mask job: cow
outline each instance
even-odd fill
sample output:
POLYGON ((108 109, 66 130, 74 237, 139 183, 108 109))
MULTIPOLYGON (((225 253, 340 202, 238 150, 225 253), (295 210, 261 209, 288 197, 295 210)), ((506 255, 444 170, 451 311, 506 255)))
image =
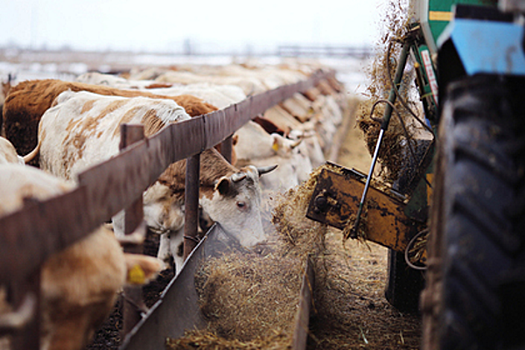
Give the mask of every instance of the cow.
POLYGON ((312 170, 312 166, 307 154, 302 153, 298 147, 303 140, 293 141, 282 136, 276 133, 269 134, 256 122, 250 121, 235 132, 235 135, 239 137, 235 149, 237 157, 237 164, 240 166, 244 164, 254 164, 260 166, 268 166, 272 164, 278 164, 278 168, 275 171, 261 179, 261 185, 263 189, 270 190, 285 191, 296 186, 301 182, 309 177, 309 175, 312 170))
POLYGON ((248 96, 250 96, 261 93, 268 90, 266 86, 257 78, 253 77, 231 76, 212 76, 208 74, 197 74, 192 72, 180 71, 167 71, 156 78, 155 81, 162 83, 184 84, 183 85, 202 83, 209 83, 219 85, 233 85, 241 87, 244 93, 248 96))
MULTIPOLYGON (((162 262, 156 258, 137 254, 125 254, 112 232, 101 226, 84 238, 60 252, 51 255, 42 266, 40 275, 41 283, 41 335, 40 344, 42 349, 65 350, 79 350, 85 348, 95 332, 112 310, 118 293, 125 284, 144 284, 155 278, 162 268, 162 262), (130 271, 142 271, 144 278, 136 278, 137 274, 130 271)), ((22 208, 26 200, 43 200, 60 195, 73 189, 74 185, 36 168, 18 164, 1 164, 0 169, 0 218, 22 208)), ((4 314, 0 314, 0 319, 9 317, 7 308, 3 309, 4 314)), ((6 306, 6 299, 0 302, 6 306)))
POLYGON ((260 125, 268 134, 278 134, 296 142, 300 140, 302 141, 298 146, 298 152, 308 155, 312 167, 315 168, 325 163, 325 158, 317 137, 315 132, 313 130, 307 131, 296 129, 292 129, 287 132, 285 130, 281 129, 274 123, 270 120, 261 116, 258 116, 252 120, 260 125))
MULTIPOLYGON (((79 92, 65 91, 57 97, 55 106, 46 111, 41 120, 39 130, 39 144, 31 154, 40 153, 41 168, 65 179, 74 179, 74 176, 88 167, 105 160, 117 154, 120 135, 119 125, 124 122, 128 123, 143 124, 146 137, 153 135, 169 123, 185 120, 191 118, 174 101, 165 99, 153 99, 142 97, 129 98, 116 96, 103 96, 83 91, 79 92)), ((260 199, 259 176, 274 169, 270 167, 258 168, 251 166, 238 169, 226 161, 217 150, 212 148, 201 153, 200 180, 200 201, 203 209, 213 221, 218 222, 247 248, 253 248, 266 240, 259 213, 260 199)), ((170 255, 174 257, 176 272, 180 271, 183 262, 179 247, 182 243, 182 230, 184 221, 183 208, 186 161, 182 160, 171 164, 152 186, 144 192, 144 213, 147 224, 155 232, 162 233, 161 240, 164 244, 159 250, 159 257, 168 261, 170 255), (169 235, 171 239, 167 249, 165 237, 169 235)), ((123 226, 121 213, 113 219, 114 228, 117 235, 122 235, 123 226)))
MULTIPOLYGON (((245 99, 246 95, 241 87, 235 85, 213 84, 207 81, 205 77, 200 77, 197 83, 183 84, 163 83, 147 80, 129 80, 112 75, 93 72, 89 72, 79 76, 74 80, 77 82, 112 87, 120 89, 132 89, 145 90, 157 95, 170 96, 189 95, 199 97, 204 101, 213 105, 221 109, 226 107, 233 103, 237 103, 245 99)), ((181 72, 187 75, 188 73, 181 72)))
MULTIPOLYGON (((200 99, 190 95, 172 96, 156 95, 146 91, 117 89, 112 87, 93 85, 75 82, 69 82, 51 79, 33 80, 23 81, 12 87, 5 101, 3 113, 5 133, 5 137, 11 141, 20 155, 25 155, 35 148, 37 141, 37 128, 41 117, 52 105, 57 96, 61 93, 68 90, 75 91, 89 91, 100 95, 113 96, 134 97, 141 96, 153 98, 170 99, 182 106, 190 116, 197 116, 217 110, 215 106, 204 102, 200 99)), ((36 157, 31 164, 37 166, 36 157)))
POLYGON ((76 78, 74 82, 77 82, 95 85, 103 85, 120 89, 144 89, 146 90, 158 88, 167 88, 172 86, 172 84, 164 84, 149 80, 129 80, 122 77, 109 74, 105 74, 97 72, 89 72, 81 75, 76 78))
POLYGON ((23 164, 25 163, 23 157, 20 157, 17 153, 13 145, 6 139, 2 137, 0 137, 0 164, 15 163, 23 164))
MULTIPOLYGON (((270 122, 268 118, 272 118, 283 126, 283 120, 287 128, 274 131, 295 140, 305 139, 300 148, 301 153, 309 155, 313 168, 323 164, 325 160, 322 145, 327 151, 337 127, 342 121, 342 113, 333 95, 324 95, 319 91, 313 100, 309 100, 305 95, 297 93, 266 112, 267 117, 256 121, 270 122)), ((167 88, 153 89, 149 91, 158 95, 164 95, 175 96, 183 94, 187 94, 198 97, 204 101, 220 108, 224 108, 234 103, 238 103, 247 97, 239 86, 210 84, 210 81, 231 77, 248 76, 259 79, 268 88, 274 88, 281 85, 293 83, 299 80, 307 78, 306 74, 294 69, 288 69, 280 67, 255 67, 249 68, 239 65, 228 65, 216 67, 185 66, 183 71, 170 72, 168 75, 174 78, 181 77, 177 85, 167 88), (200 81, 200 83, 186 84, 192 81, 200 81), (193 76, 194 80, 189 79, 193 76)), ((87 73, 78 77, 78 81, 107 85, 120 88, 131 88, 144 89, 151 87, 151 81, 128 80, 108 74, 94 73, 87 73)), ((276 172, 284 172, 282 167, 276 172)), ((264 182, 268 181, 270 177, 265 177, 264 182)))
POLYGON ((160 95, 165 95, 174 96, 186 94, 198 97, 204 101, 213 105, 220 109, 226 108, 232 104, 240 102, 246 98, 246 96, 240 87, 233 85, 216 85, 208 83, 199 83, 197 84, 191 84, 179 86, 175 86, 168 88, 161 88, 151 89, 150 92, 160 95))

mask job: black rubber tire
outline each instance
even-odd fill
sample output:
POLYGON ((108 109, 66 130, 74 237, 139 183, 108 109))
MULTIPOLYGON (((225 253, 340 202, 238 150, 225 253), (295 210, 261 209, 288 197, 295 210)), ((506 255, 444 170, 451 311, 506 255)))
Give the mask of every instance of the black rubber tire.
POLYGON ((419 311, 419 296, 424 286, 424 278, 422 272, 409 267, 405 261, 404 253, 397 252, 389 248, 388 257, 387 282, 385 289, 385 297, 390 304, 402 312, 414 313, 419 311))
POLYGON ((431 238, 429 242, 429 268, 427 272, 428 285, 423 295, 423 349, 519 349, 525 342, 525 197, 525 114, 522 106, 525 101, 525 83, 521 80, 492 76, 472 76, 450 85, 442 111, 439 134, 439 143, 434 198, 431 210, 431 238))

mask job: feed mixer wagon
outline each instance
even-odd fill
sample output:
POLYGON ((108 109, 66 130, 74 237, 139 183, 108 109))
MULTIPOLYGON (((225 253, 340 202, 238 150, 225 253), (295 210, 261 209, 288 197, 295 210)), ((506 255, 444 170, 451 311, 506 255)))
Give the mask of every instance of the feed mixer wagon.
POLYGON ((423 316, 423 349, 525 349, 525 114, 522 107, 525 100, 525 81, 524 28, 525 1, 490 1, 412 0, 402 35, 394 35, 385 60, 388 91, 385 98, 374 101, 373 108, 383 106, 380 118, 371 117, 376 129, 372 161, 368 174, 328 163, 321 173, 309 205, 307 216, 311 219, 329 224, 342 230, 346 238, 359 238, 376 242, 389 248, 388 281, 385 294, 390 303, 402 310, 419 309, 423 316), (396 179, 388 184, 380 181, 375 170, 378 160, 383 163, 390 161, 398 166, 396 179), (402 139, 395 155, 393 145, 386 143, 394 123, 401 127, 402 139), (408 123, 415 125, 425 137, 414 136, 406 131, 408 123), (411 94, 416 96, 417 104, 406 102, 411 94))

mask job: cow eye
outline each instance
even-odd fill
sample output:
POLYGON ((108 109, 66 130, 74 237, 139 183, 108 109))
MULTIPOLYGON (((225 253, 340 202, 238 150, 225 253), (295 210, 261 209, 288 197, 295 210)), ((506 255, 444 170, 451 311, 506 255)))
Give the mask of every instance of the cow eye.
POLYGON ((243 201, 239 201, 238 200, 237 205, 239 208, 244 208, 246 205, 247 204, 243 201))

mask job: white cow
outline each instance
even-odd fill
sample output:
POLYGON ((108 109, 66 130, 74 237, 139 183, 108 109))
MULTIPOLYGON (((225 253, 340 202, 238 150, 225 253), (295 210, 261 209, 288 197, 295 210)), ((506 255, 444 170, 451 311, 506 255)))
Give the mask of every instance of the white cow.
POLYGON ((211 104, 220 109, 230 106, 232 104, 240 102, 246 98, 244 91, 240 87, 233 85, 220 85, 205 83, 196 83, 198 84, 178 85, 168 88, 164 88, 150 89, 149 91, 154 94, 172 96, 176 96, 185 94, 195 96, 200 98, 204 101, 211 104))
MULTIPOLYGON (((46 111, 41 120, 39 130, 40 163, 42 168, 66 179, 73 179, 75 175, 89 167, 118 154, 119 134, 119 125, 123 123, 144 124, 146 136, 150 136, 163 128, 166 124, 189 119, 183 109, 171 100, 151 99, 142 97, 132 98, 99 95, 86 92, 78 92, 64 91, 56 100, 56 105, 46 111)), ((268 171, 270 168, 258 169, 250 166, 240 170, 232 166, 213 148, 202 153, 201 157, 200 192, 202 207, 214 221, 218 222, 233 235, 247 248, 253 248, 266 239, 261 223, 259 210, 260 200, 259 176, 268 171)), ((168 259, 168 255, 173 255, 178 271, 182 265, 182 256, 176 255, 182 242, 181 230, 184 222, 183 207, 185 172, 185 161, 180 161, 171 165, 144 194, 144 213, 148 226, 157 232, 168 233, 171 237, 169 249, 164 248, 159 250, 159 258, 168 259)), ((114 227, 117 234, 122 234, 122 214, 114 218, 114 227)))
POLYGON ((259 94, 269 89, 258 79, 253 77, 227 76, 213 76, 182 71, 169 71, 159 76, 155 79, 157 82, 164 83, 188 84, 205 83, 209 83, 219 85, 233 85, 241 87, 244 93, 248 96, 259 94))
POLYGON ((95 85, 100 85, 112 87, 120 89, 139 89, 150 90, 150 87, 157 85, 167 85, 165 84, 159 84, 152 80, 129 80, 125 78, 110 74, 106 74, 95 72, 88 72, 79 76, 74 80, 77 82, 95 85))
POLYGON ((269 134, 257 123, 250 121, 237 131, 238 140, 235 149, 238 165, 247 164, 254 164, 260 166, 268 166, 272 164, 278 164, 278 168, 261 180, 261 186, 265 189, 284 191, 297 185, 301 182, 307 179, 312 170, 312 166, 307 154, 301 153, 299 146, 302 140, 294 141, 286 138, 278 134, 269 134))

